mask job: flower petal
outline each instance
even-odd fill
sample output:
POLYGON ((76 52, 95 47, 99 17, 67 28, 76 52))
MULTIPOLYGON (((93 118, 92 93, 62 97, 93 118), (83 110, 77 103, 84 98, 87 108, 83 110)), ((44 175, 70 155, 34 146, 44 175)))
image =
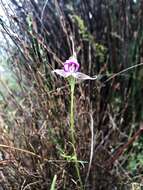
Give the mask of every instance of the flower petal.
POLYGON ((77 60, 78 59, 72 58, 71 58, 67 60, 66 61, 64 64, 64 70, 68 72, 68 71, 71 72, 77 72, 78 71, 80 66, 77 60))
POLYGON ((83 73, 79 72, 74 72, 76 73, 72 73, 72 76, 78 79, 83 80, 96 80, 97 78, 97 76, 93 77, 91 77, 83 73))
POLYGON ((71 75, 71 73, 67 72, 66 72, 62 69, 56 69, 51 72, 54 73, 55 73, 65 78, 71 75))
POLYGON ((64 71, 68 72, 69 70, 69 63, 65 62, 64 65, 64 71))
POLYGON ((66 60, 66 63, 71 63, 71 62, 79 64, 77 60, 78 59, 71 57, 73 58, 68 58, 70 59, 66 60))

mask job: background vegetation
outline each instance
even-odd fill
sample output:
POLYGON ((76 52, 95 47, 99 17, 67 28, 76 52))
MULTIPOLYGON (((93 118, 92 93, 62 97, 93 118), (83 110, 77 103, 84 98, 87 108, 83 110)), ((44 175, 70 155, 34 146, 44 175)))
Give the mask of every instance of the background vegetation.
POLYGON ((14 189, 32 189, 50 189, 53 179, 56 180, 56 189, 79 189, 76 175, 70 155, 71 151, 69 132, 69 90, 67 81, 64 80, 51 74, 52 69, 61 67, 63 62, 71 56, 72 52, 72 47, 71 38, 73 38, 78 59, 81 65, 81 71, 90 75, 98 75, 98 80, 94 81, 87 81, 77 84, 76 89, 76 107, 75 111, 76 139, 76 147, 79 160, 86 161, 80 168, 82 179, 85 184, 85 189, 90 190, 133 189, 133 184, 137 183, 142 184, 143 162, 142 151, 143 139, 141 136, 142 131, 143 105, 142 97, 143 93, 143 67, 136 67, 115 77, 111 77, 116 73, 133 66, 142 62, 143 58, 143 1, 123 0, 51 0, 47 1, 39 0, 12 0, 7 4, 1 0, 0 3, 6 14, 7 20, 1 16, 0 20, 1 30, 6 46, 4 47, 7 57, 2 62, 7 65, 11 72, 12 77, 8 81, 1 77, 0 80, 2 86, 0 90, 1 97, 0 110, 0 182, 1 188, 5 190, 14 189))

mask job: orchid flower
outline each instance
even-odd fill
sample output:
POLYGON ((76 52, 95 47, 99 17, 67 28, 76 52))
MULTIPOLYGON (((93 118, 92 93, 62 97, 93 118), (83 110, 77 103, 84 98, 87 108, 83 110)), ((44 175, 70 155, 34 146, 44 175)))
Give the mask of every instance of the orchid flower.
POLYGON ((97 79, 97 76, 93 77, 91 77, 83 73, 79 72, 78 71, 80 66, 76 58, 72 57, 67 60, 66 61, 64 64, 64 65, 63 69, 56 69, 52 71, 52 72, 57 74, 65 78, 72 76, 73 77, 77 79, 84 80, 93 80, 97 79))

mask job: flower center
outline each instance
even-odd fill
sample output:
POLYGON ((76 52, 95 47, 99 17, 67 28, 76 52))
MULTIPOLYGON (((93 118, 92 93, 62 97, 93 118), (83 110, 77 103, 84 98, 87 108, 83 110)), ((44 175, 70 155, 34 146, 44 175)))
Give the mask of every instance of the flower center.
POLYGON ((66 72, 73 73, 78 71, 79 67, 79 64, 76 60, 76 62, 71 60, 67 60, 64 64, 64 71, 66 72))

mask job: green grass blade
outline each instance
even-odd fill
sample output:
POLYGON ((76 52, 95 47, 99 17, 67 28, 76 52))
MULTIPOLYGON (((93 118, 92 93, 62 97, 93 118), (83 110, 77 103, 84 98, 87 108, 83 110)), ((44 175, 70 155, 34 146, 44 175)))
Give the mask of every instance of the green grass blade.
POLYGON ((51 186, 50 190, 56 190, 56 187, 55 189, 57 176, 58 175, 54 175, 54 176, 51 186))

